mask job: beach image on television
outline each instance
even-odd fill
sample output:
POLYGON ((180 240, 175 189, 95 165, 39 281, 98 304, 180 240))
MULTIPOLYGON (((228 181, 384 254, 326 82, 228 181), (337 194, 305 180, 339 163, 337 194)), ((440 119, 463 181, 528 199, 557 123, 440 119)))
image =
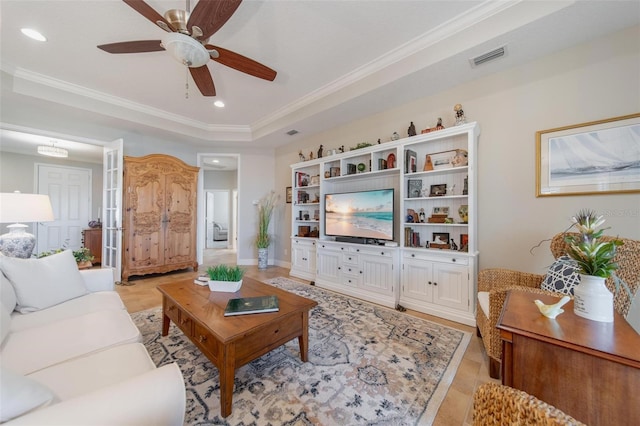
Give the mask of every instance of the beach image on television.
POLYGON ((384 240, 393 240, 393 221, 394 189, 389 189, 333 194, 325 194, 325 234, 333 236, 345 236, 384 240))

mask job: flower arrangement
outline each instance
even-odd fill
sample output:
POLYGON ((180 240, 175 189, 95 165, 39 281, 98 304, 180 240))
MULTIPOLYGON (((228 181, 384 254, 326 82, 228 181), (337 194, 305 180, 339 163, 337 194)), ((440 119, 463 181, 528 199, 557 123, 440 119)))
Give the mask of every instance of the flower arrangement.
POLYGON ((259 200, 258 205, 258 232, 256 240, 257 248, 266 248, 270 245, 271 239, 270 235, 268 233, 269 226, 276 203, 279 198, 275 191, 271 191, 268 195, 259 200))
POLYGON ((613 260, 617 247, 624 243, 617 239, 604 242, 599 239, 606 228, 597 230, 605 221, 602 215, 597 216, 595 211, 584 209, 578 212, 572 219, 573 225, 579 230, 579 235, 566 235, 564 239, 569 246, 568 251, 568 255, 577 262, 581 274, 607 278, 613 275, 618 266, 613 260))
POLYGON ((242 279, 244 274, 244 270, 238 266, 229 266, 224 264, 220 264, 213 267, 209 267, 207 270, 210 280, 215 281, 225 281, 236 282, 242 279))

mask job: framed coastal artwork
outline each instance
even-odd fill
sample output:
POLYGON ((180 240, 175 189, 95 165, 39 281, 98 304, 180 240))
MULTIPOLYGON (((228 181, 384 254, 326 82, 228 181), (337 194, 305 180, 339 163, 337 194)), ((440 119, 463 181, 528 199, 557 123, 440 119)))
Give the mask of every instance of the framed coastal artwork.
POLYGON ((536 197, 553 196, 640 192, 640 113, 536 132, 536 197))
POLYGON ((286 203, 292 203, 292 187, 286 187, 286 196, 285 194, 286 203))

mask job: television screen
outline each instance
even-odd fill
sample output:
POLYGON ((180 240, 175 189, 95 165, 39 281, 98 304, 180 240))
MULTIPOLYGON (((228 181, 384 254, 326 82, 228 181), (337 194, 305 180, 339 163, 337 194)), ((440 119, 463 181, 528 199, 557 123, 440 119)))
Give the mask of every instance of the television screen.
POLYGON ((325 194, 325 234, 329 236, 335 236, 356 237, 381 240, 394 240, 394 189, 384 189, 355 192, 329 194, 325 194))

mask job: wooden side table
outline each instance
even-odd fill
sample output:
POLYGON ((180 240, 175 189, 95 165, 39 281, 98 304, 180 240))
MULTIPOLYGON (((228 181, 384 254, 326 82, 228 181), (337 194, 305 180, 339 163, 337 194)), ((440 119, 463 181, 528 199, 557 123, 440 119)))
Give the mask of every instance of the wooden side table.
POLYGON ((102 244, 102 228, 91 228, 82 230, 83 242, 83 246, 89 249, 90 253, 94 256, 93 264, 101 264, 102 244))
POLYGON ((640 405, 637 398, 640 387, 640 335, 618 314, 614 313, 614 323, 605 323, 588 320, 573 314, 573 300, 562 307, 566 311, 553 320, 542 315, 533 302, 536 298, 547 304, 554 304, 561 298, 513 290, 508 295, 498 325, 503 343, 502 374, 503 384, 522 390, 556 407, 577 419, 592 426, 637 424, 640 419, 640 405))

